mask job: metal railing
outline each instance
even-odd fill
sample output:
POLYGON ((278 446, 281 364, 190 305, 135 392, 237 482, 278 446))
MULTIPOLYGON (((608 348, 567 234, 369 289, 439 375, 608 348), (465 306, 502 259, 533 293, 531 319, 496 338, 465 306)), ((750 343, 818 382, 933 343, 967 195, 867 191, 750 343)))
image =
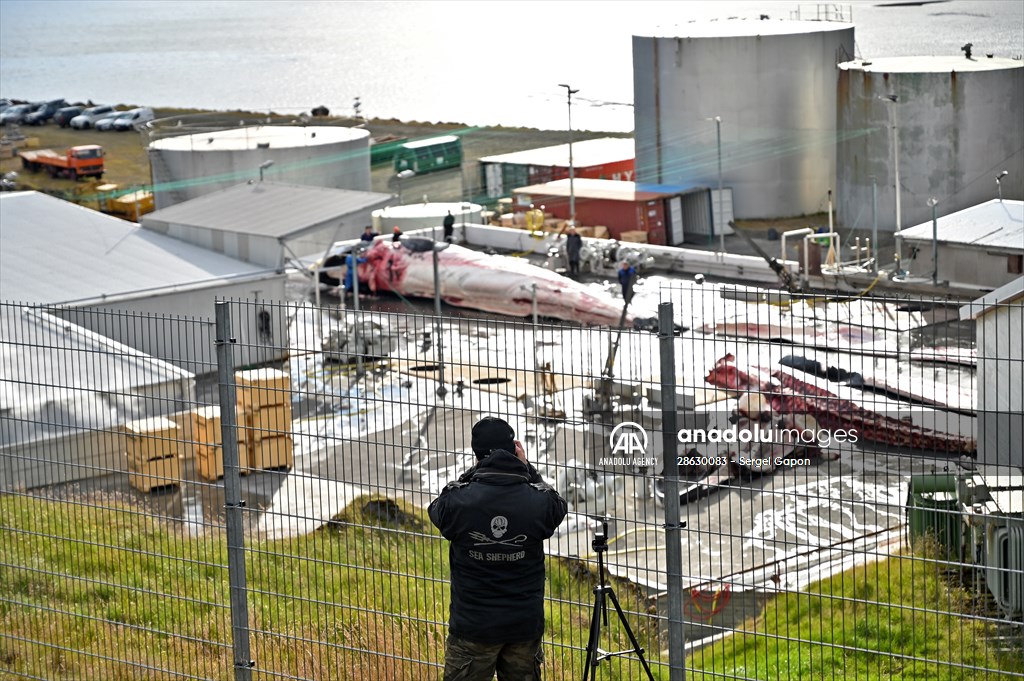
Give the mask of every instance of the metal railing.
POLYGON ((645 678, 624 628, 612 609, 596 648, 627 652, 583 669, 598 579, 594 532, 608 522, 606 569, 627 621, 658 679, 883 678, 912 667, 924 678, 1022 678, 1022 481, 1022 301, 962 311, 948 299, 755 297, 748 288, 642 283, 631 315, 657 314, 658 322, 617 330, 544 320, 532 322, 459 309, 388 312, 389 300, 364 300, 358 312, 333 304, 219 301, 211 349, 210 319, 0 303, 0 670, 18 679, 440 679, 450 601, 447 544, 425 516, 426 504, 472 464, 469 429, 484 414, 510 421, 538 470, 570 504, 570 514, 548 543, 544 678, 645 678), (275 349, 241 347, 261 335, 243 327, 274 306, 272 317, 288 319, 288 337, 275 349), (132 350, 131 338, 161 328, 172 357, 211 358, 182 366, 132 350), (769 432, 776 445, 744 449, 741 433, 769 432), (239 357, 287 356, 272 365, 242 366, 239 357))

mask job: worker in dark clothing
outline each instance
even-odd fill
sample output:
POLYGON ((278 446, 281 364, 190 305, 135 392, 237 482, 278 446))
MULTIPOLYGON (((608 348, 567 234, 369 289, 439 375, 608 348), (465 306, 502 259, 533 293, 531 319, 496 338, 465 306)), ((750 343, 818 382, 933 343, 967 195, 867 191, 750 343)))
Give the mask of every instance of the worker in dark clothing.
POLYGON ((541 678, 545 570, 543 541, 551 536, 567 514, 567 502, 548 485, 530 463, 510 424, 500 418, 484 417, 473 426, 471 444, 478 464, 443 489, 428 509, 430 519, 450 543, 449 552, 451 579, 450 631, 446 643, 444 680, 449 681, 490 681, 496 672, 499 681, 541 678))
POLYGON ((565 250, 569 265, 569 273, 574 276, 579 274, 580 257, 582 246, 582 238, 575 229, 571 227, 568 232, 565 245, 565 250))
POLYGON ((361 240, 367 242, 373 242, 374 240, 379 234, 373 230, 372 226, 368 225, 364 228, 364 230, 360 238, 361 240))
POLYGON ((630 302, 633 294, 633 287, 636 277, 636 269, 630 265, 628 261, 623 261, 618 272, 618 278, 622 288, 623 297, 626 302, 630 302))
POLYGON ((402 236, 402 231, 396 224, 393 228, 392 242, 396 244, 400 241, 402 236))
POLYGON ((455 218, 449 210, 443 221, 443 237, 445 242, 452 243, 454 230, 455 218))

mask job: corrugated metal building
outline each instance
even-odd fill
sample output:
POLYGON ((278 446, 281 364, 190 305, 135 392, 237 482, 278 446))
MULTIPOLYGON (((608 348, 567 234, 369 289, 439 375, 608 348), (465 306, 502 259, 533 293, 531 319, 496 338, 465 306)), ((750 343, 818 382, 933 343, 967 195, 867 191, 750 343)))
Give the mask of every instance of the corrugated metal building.
MULTIPOLYGON (((576 206, 576 222, 580 225, 602 225, 608 227, 610 238, 620 239, 625 231, 646 231, 648 243, 664 245, 680 245, 689 238, 705 243, 712 232, 711 224, 712 218, 711 193, 707 187, 645 184, 633 182, 582 178, 572 182, 576 206)), ((544 206, 544 210, 556 217, 566 219, 570 218, 570 183, 567 179, 548 183, 517 188, 513 192, 516 203, 544 206)))
MULTIPOLYGON (((936 219, 938 235, 938 281, 992 290, 1013 281, 1024 272, 1024 202, 996 199, 936 219)), ((902 243, 901 251, 905 259, 904 264, 914 275, 930 276, 933 269, 932 261, 933 223, 929 221, 901 231, 897 236, 897 241, 902 243)))
MULTIPOLYGON (((569 144, 564 144, 479 158, 480 184, 489 198, 500 198, 510 195, 515 187, 545 183, 569 177, 569 144)), ((572 146, 572 163, 575 178, 585 178, 634 181, 635 146, 632 138, 600 138, 575 142, 572 146)))
MULTIPOLYGON (((213 319, 216 298, 285 300, 285 273, 246 263, 170 237, 140 229, 137 225, 37 192, 0 193, 0 299, 44 307, 49 312, 120 343, 200 374, 209 371, 215 360, 213 323, 203 327, 206 334, 182 343, 180 328, 168 320, 175 316, 213 319)), ((281 357, 288 321, 276 306, 259 327, 250 320, 233 320, 238 340, 239 364, 260 364, 281 357)))
POLYGON ((992 465, 1024 467, 1024 395, 1021 390, 1024 380, 1024 277, 1019 277, 987 295, 961 308, 960 315, 962 320, 973 319, 976 323, 976 342, 978 350, 978 462, 992 465))
POLYGON ((394 197, 389 194, 253 181, 222 190, 145 215, 141 221, 143 227, 249 263, 269 268, 283 268, 289 260, 322 254, 336 241, 359 237, 365 226, 371 224, 373 211, 386 206, 394 197))
POLYGON ((2 305, 0 313, 0 492, 51 485, 89 478, 126 468, 124 439, 118 430, 127 421, 185 410, 196 401, 194 374, 98 335, 55 314, 31 306, 2 305))

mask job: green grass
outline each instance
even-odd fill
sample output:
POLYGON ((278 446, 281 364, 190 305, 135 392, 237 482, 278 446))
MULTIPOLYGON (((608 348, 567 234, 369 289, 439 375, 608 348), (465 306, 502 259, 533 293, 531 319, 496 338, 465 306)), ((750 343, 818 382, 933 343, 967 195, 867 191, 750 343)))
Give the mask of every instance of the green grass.
MULTIPOLYGON (((228 681, 233 678, 226 541, 223 534, 189 538, 177 524, 157 522, 124 505, 105 499, 98 505, 75 505, 6 495, 0 499, 0 669, 43 678, 117 680, 180 678, 177 674, 228 681)), ((448 606, 447 544, 442 541, 421 510, 360 498, 324 529, 300 538, 246 544, 249 625, 252 631, 250 658, 256 662, 254 678, 355 679, 440 679, 448 606)), ((546 649, 546 679, 581 677, 593 576, 550 560, 552 603, 547 627, 554 640, 546 649)), ((616 588, 626 609, 644 611, 646 606, 626 584, 616 588)), ((657 621, 647 617, 632 626, 644 636, 657 635, 657 621)), ((635 678, 633 664, 614 662, 615 678, 635 678)), ((622 638, 606 645, 626 647, 622 638)))
POLYGON ((688 663, 696 672, 689 677, 694 680, 723 678, 863 680, 886 679, 940 681, 1007 678, 1024 673, 1020 650, 1002 655, 988 642, 994 632, 991 624, 961 616, 973 610, 970 594, 950 584, 937 562, 902 556, 861 566, 811 586, 806 592, 790 593, 770 601, 761 617, 745 626, 746 633, 736 634, 695 654, 688 663))
MULTIPOLYGON (((76 505, 14 495, 0 498, 0 672, 51 679, 157 679, 191 677, 233 679, 226 540, 222 534, 188 537, 180 524, 155 520, 111 498, 76 505)), ((255 661, 254 678, 351 679, 439 679, 448 603, 447 550, 422 511, 366 498, 357 500, 326 528, 301 538, 247 544, 248 622, 252 632, 250 658, 255 661)), ((975 621, 894 607, 901 604, 956 613, 970 608, 965 594, 949 587, 932 563, 896 558, 841 574, 802 593, 780 596, 743 632, 696 653, 687 662, 689 678, 828 679, 987 679, 959 665, 1023 672, 1020 662, 998 657, 986 642, 987 629, 975 621), (864 598, 877 606, 839 599, 864 598)), ((595 578, 577 562, 550 561, 545 679, 580 679, 595 578)), ((652 661, 667 661, 663 633, 656 619, 637 616, 631 621, 652 661)), ((597 678, 640 679, 638 664, 620 659, 602 663, 597 678)), ((614 589, 628 611, 647 612, 647 602, 628 584, 618 583, 614 589)), ((618 650, 629 647, 614 618, 603 648, 618 650)), ((657 678, 668 679, 667 669, 657 664, 657 678)))

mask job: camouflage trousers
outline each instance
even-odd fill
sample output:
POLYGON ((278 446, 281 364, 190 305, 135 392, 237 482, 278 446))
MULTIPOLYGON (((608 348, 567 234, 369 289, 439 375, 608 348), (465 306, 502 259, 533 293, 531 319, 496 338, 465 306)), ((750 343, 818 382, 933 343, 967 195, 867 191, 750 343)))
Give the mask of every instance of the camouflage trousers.
POLYGON ((491 681, 496 671, 498 681, 540 681, 543 658, 540 639, 516 643, 483 644, 469 641, 449 635, 446 642, 444 681, 491 681))

